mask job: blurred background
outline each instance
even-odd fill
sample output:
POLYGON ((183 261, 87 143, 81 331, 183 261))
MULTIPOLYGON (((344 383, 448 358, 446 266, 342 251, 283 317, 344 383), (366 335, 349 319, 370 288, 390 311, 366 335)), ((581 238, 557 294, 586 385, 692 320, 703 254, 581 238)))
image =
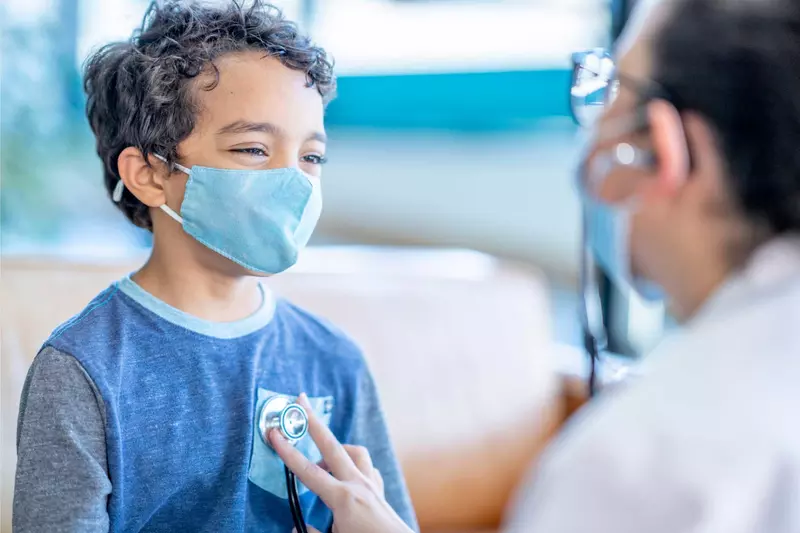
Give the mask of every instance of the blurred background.
MULTIPOLYGON (((631 3, 612 0, 288 0, 276 2, 336 58, 340 97, 330 105, 327 121, 331 142, 325 176, 325 210, 314 244, 377 244, 468 248, 534 265, 544 271, 550 281, 557 339, 574 344, 580 340, 576 315, 579 231, 579 207, 572 177, 579 135, 569 116, 568 99, 572 51, 610 44, 631 3)), ((131 226, 111 203, 102 185, 101 168, 83 110, 80 66, 91 51, 105 42, 127 38, 140 22, 149 0, 5 0, 2 8, 2 182, 0 219, 3 254, 51 254, 97 258, 117 256, 148 247, 149 235, 131 226)), ((662 315, 618 294, 615 316, 634 344, 617 349, 633 353, 658 335, 662 315)))

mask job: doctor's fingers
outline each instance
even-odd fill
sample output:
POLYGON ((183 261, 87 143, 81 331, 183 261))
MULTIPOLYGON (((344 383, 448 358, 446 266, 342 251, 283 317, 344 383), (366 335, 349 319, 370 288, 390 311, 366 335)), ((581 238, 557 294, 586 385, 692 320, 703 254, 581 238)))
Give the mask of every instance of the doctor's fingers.
POLYGON ((374 481, 381 495, 385 496, 385 487, 383 477, 378 469, 374 469, 374 481))
POLYGON ((298 450, 282 436, 278 430, 274 429, 268 435, 274 449, 284 463, 308 489, 320 497, 327 507, 332 509, 341 498, 342 493, 346 490, 343 483, 316 464, 310 461, 298 450))
POLYGON ((336 438, 326 424, 317 417, 311 408, 306 395, 302 394, 297 401, 306 409, 308 417, 308 431, 312 439, 317 446, 325 463, 332 474, 338 479, 344 481, 357 479, 361 477, 362 473, 344 447, 336 438))
MULTIPOLYGON (((364 447, 344 444, 343 447, 361 473, 368 479, 372 481, 382 495, 384 492, 384 482, 380 471, 374 467, 369 451, 364 447)), ((330 472, 330 469, 323 459, 317 464, 323 469, 330 472)))
POLYGON ((351 459, 360 472, 370 479, 372 478, 374 469, 371 457, 368 450, 365 447, 352 445, 342 445, 345 451, 351 459))

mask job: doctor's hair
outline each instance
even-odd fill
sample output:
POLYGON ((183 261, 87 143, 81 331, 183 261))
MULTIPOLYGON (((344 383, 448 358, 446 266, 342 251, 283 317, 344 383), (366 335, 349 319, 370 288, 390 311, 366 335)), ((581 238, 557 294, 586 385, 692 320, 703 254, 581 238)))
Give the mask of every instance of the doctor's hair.
POLYGON ((682 0, 677 4, 653 42, 654 80, 662 86, 679 111, 694 111, 711 123, 726 166, 727 184, 736 210, 742 214, 756 234, 763 238, 800 231, 800 2, 793 0, 754 1, 682 0))
MULTIPOLYGON (((306 73, 307 87, 315 87, 326 105, 334 97, 336 85, 332 60, 275 7, 260 0, 231 0, 222 5, 211 5, 192 0, 156 0, 151 3, 140 26, 128 40, 105 45, 87 59, 84 68, 84 89, 87 97, 86 110, 88 121, 96 138, 96 150, 103 164, 105 187, 111 196, 120 178, 117 161, 122 151, 131 146, 140 150, 147 161, 152 154, 163 155, 171 169, 176 160, 178 144, 192 133, 199 110, 194 95, 195 90, 212 90, 219 82, 219 72, 214 61, 225 54, 255 50, 277 59, 288 68, 306 73)), ((117 205, 136 226, 153 230, 149 209, 126 189, 117 205)))

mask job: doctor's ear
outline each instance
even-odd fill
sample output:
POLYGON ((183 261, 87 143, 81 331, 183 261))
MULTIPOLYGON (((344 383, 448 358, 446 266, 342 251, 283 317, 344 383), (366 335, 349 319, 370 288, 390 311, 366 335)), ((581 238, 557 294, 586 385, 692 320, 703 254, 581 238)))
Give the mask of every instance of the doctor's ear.
POLYGON ((117 160, 119 174, 126 188, 141 202, 149 207, 159 207, 165 203, 164 184, 165 177, 163 164, 157 164, 149 165, 141 151, 134 147, 127 147, 120 154, 117 160))
POLYGON ((726 189, 724 181, 725 165, 723 154, 713 127, 702 115, 694 112, 686 112, 684 116, 684 125, 688 147, 692 157, 690 173, 693 181, 701 182, 723 194, 726 189))
POLYGON ((656 187, 659 193, 671 196, 675 194, 687 180, 690 172, 690 162, 688 142, 681 114, 672 104, 664 100, 654 100, 648 106, 648 117, 653 148, 657 163, 657 183, 656 187))

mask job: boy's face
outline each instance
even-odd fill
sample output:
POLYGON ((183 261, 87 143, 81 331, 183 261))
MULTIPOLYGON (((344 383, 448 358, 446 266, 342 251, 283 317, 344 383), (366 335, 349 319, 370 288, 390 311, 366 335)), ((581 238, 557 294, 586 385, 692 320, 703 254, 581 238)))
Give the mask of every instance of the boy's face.
POLYGON ((320 176, 319 160, 325 154, 324 111, 322 99, 315 87, 307 87, 306 75, 302 72, 290 69, 271 57, 264 57, 263 52, 253 51, 233 54, 218 59, 215 63, 219 71, 219 83, 211 90, 204 90, 203 85, 213 81, 212 74, 208 73, 197 79, 194 93, 198 108, 198 116, 193 133, 177 147, 180 162, 185 166, 199 165, 220 168, 245 169, 264 169, 296 167, 313 176, 320 176))
MULTIPOLYGON (((312 176, 320 176, 326 148, 323 100, 315 87, 308 87, 306 75, 302 72, 288 68, 275 59, 256 51, 226 55, 214 62, 219 71, 218 84, 211 90, 204 89, 215 80, 210 72, 198 77, 193 92, 197 108, 197 117, 194 130, 178 147, 178 161, 187 168, 196 165, 216 168, 257 170, 294 167, 312 176)), ((164 201, 179 214, 188 177, 181 172, 176 172, 162 181, 164 201)), ((193 239, 178 229, 176 223, 168 218, 158 209, 151 209, 157 238, 162 234, 167 238, 193 239), (160 233, 159 226, 168 230, 160 233)), ((219 266, 220 257, 207 256, 204 246, 194 250, 219 266)), ((156 168, 165 168, 159 162, 155 160, 156 168)))

